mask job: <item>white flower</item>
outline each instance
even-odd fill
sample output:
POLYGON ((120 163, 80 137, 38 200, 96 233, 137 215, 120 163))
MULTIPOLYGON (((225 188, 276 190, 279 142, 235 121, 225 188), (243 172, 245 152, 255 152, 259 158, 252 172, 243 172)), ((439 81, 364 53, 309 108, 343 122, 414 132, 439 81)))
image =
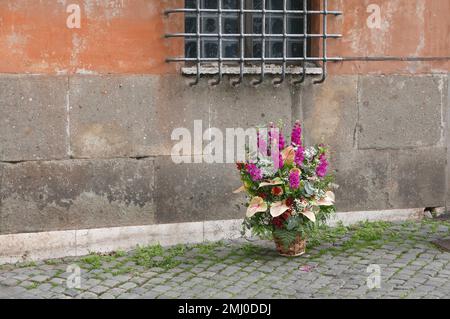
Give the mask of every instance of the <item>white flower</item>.
POLYGON ((260 157, 259 160, 258 165, 260 168, 264 177, 268 177, 273 176, 276 172, 273 161, 272 160, 270 157, 260 157))
POLYGON ((316 148, 311 146, 312 147, 307 147, 304 152, 305 156, 305 158, 309 161, 313 159, 317 154, 317 152, 316 148))

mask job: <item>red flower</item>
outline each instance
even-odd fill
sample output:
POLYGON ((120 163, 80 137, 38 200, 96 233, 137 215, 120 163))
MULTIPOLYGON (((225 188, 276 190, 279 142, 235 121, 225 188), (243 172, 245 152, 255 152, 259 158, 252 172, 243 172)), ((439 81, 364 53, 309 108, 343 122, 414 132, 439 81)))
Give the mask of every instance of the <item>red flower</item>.
POLYGON ((290 207, 294 204, 294 202, 293 198, 288 198, 286 201, 286 205, 290 207))
POLYGON ((257 195, 263 199, 266 199, 267 197, 267 195, 263 193, 261 193, 257 195))
POLYGON ((282 193, 284 193, 282 188, 279 186, 275 186, 277 187, 273 187, 271 191, 272 195, 276 196, 280 196, 284 194, 282 193))
POLYGON ((272 220, 273 225, 277 228, 280 229, 284 228, 283 227, 283 222, 282 218, 278 217, 277 217, 272 220))
POLYGON ((244 168, 244 164, 240 162, 236 163, 236 166, 238 170, 242 170, 244 168))
POLYGON ((284 221, 287 221, 291 216, 291 211, 288 211, 286 212, 280 216, 284 221))
POLYGON ((284 222, 288 220, 291 216, 291 211, 288 211, 286 212, 280 216, 272 219, 272 223, 275 227, 279 229, 283 229, 284 225, 284 222))

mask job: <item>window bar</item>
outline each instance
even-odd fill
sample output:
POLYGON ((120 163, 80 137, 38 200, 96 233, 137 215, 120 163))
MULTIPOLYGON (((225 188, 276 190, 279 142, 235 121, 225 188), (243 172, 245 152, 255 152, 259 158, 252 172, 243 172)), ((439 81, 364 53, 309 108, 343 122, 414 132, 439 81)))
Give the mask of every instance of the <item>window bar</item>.
POLYGON ((245 47, 245 40, 244 33, 245 21, 244 8, 245 10, 244 4, 245 0, 241 0, 240 3, 240 54, 240 58, 239 65, 240 69, 239 74, 239 78, 231 83, 233 86, 237 86, 243 82, 244 75, 244 71, 245 47))
MULTIPOLYGON (((164 11, 164 15, 169 15, 173 13, 196 13, 198 9, 183 8, 185 9, 169 9, 164 11)), ((218 13, 218 9, 211 9, 201 8, 199 12, 206 13, 218 13)), ((240 13, 240 9, 222 9, 222 13, 240 13)), ((244 13, 261 13, 262 10, 256 9, 244 9, 244 13)), ((304 10, 287 10, 286 13, 291 14, 302 14, 304 10)), ((282 10, 276 9, 270 10, 272 9, 266 9, 266 14, 275 13, 282 13, 282 10)), ((341 15, 343 11, 333 10, 329 10, 327 14, 341 15)), ((309 10, 309 14, 323 14, 323 10, 309 10)))
POLYGON ((196 79, 189 84, 190 86, 194 86, 198 84, 200 82, 200 78, 201 74, 200 75, 201 59, 201 40, 200 36, 201 32, 201 15, 200 11, 201 7, 201 0, 196 0, 197 6, 197 11, 196 18, 197 16, 196 23, 197 23, 196 34, 197 55, 196 64, 196 79))
POLYGON ((322 66, 322 75, 321 79, 313 82, 315 84, 319 84, 323 83, 326 79, 327 75, 327 60, 328 62, 327 55, 327 26, 328 6, 328 0, 323 0, 323 34, 322 53, 323 57, 322 66))
POLYGON ((283 0, 283 56, 282 73, 281 78, 278 80, 274 80, 273 83, 274 85, 278 85, 282 84, 285 80, 286 76, 286 72, 287 62, 286 64, 287 58, 287 12, 286 14, 287 8, 287 0, 283 0))
POLYGON ((260 79, 253 82, 253 85, 257 85, 261 84, 264 80, 265 76, 265 56, 266 52, 265 48, 266 40, 266 0, 262 0, 262 36, 261 43, 262 47, 261 52, 261 70, 260 79))
POLYGON ((303 58, 302 75, 300 79, 293 82, 293 84, 298 85, 296 84, 301 84, 305 81, 306 75, 307 52, 308 46, 307 48, 308 36, 308 5, 306 0, 303 0, 303 58))
MULTIPOLYGON (((177 57, 173 58, 169 58, 165 61, 172 62, 196 62, 198 58, 190 58, 177 57)), ((240 62, 242 58, 236 57, 238 58, 222 58, 222 62, 240 62)), ((322 57, 308 57, 306 60, 311 62, 314 61, 320 62, 324 60, 322 57)), ((260 62, 262 58, 244 58, 244 62, 260 62)), ((270 57, 265 59, 267 61, 280 62, 284 61, 282 57, 276 58, 277 57, 271 58, 270 57)), ((217 62, 218 58, 201 58, 202 62, 217 62)), ((342 57, 327 57, 327 62, 334 61, 342 61, 342 57)), ((288 60, 291 62, 300 62, 305 59, 302 57, 298 57, 296 58, 289 58, 288 60)))
POLYGON ((220 84, 222 81, 223 76, 222 67, 223 52, 222 54, 223 41, 222 20, 222 0, 218 0, 218 30, 219 28, 218 35, 218 77, 216 81, 211 82, 211 85, 215 86, 220 84))
POLYGON ((240 0, 241 8, 229 9, 223 9, 223 0, 221 0, 217 9, 204 9, 201 1, 196 1, 196 8, 170 9, 164 11, 167 16, 173 13, 196 13, 197 29, 195 33, 166 33, 167 38, 187 37, 196 38, 197 54, 191 57, 186 56, 180 57, 167 57, 166 62, 182 62, 196 64, 191 73, 197 76, 189 85, 197 85, 203 73, 203 64, 218 63, 218 70, 211 74, 219 74, 215 84, 219 84, 223 79, 224 71, 223 65, 227 62, 239 64, 239 78, 233 82, 238 84, 243 82, 243 78, 246 73, 246 63, 254 63, 256 68, 260 64, 260 71, 255 73, 249 67, 249 74, 259 74, 261 78, 253 80, 251 84, 260 84, 265 80, 266 63, 282 63, 281 76, 273 82, 280 83, 284 80, 288 71, 287 67, 288 63, 302 63, 302 75, 295 83, 302 83, 305 79, 307 68, 307 62, 322 62, 322 78, 314 83, 323 83, 327 76, 327 63, 331 61, 342 61, 341 57, 329 57, 327 53, 327 40, 333 38, 340 38, 342 34, 328 34, 328 15, 340 16, 343 11, 328 10, 328 0, 323 0, 321 9, 309 10, 307 1, 303 1, 303 10, 287 10, 285 0, 283 0, 283 10, 279 9, 275 10, 266 8, 267 0, 261 0, 263 6, 261 9, 247 8, 244 0, 240 0), (241 31, 235 34, 223 33, 223 23, 222 19, 224 13, 236 13, 240 15, 241 31), (219 17, 219 30, 218 34, 202 33, 202 12, 216 13, 219 17), (270 13, 283 14, 283 34, 267 33, 266 24, 267 18, 270 13), (245 30, 246 13, 254 13, 261 14, 263 27, 260 34, 245 30), (240 56, 230 57, 225 56, 223 51, 224 39, 229 37, 240 39, 241 47, 240 56), (288 34, 289 21, 286 17, 290 14, 303 14, 304 29, 303 34, 288 34), (217 56, 210 58, 202 54, 202 39, 218 37, 219 48, 217 56), (266 57, 266 42, 270 39, 283 39, 283 57, 266 57), (303 37, 303 52, 300 57, 288 56, 289 49, 288 39, 303 37), (261 39, 261 56, 247 56, 245 47, 247 38, 261 39), (322 32, 308 34, 309 15, 318 15, 323 19, 322 32), (308 56, 308 40, 322 37, 322 51, 318 56, 308 56))
MULTIPOLYGON (((297 34, 288 34, 284 35, 280 33, 280 34, 266 34, 266 38, 281 38, 285 37, 290 38, 297 38, 300 36, 297 34)), ((185 37, 196 36, 196 33, 171 33, 165 35, 166 38, 185 37)), ((205 38, 212 37, 218 37, 220 33, 200 33, 200 36, 205 38)), ((225 38, 229 37, 230 38, 240 37, 242 35, 239 33, 235 34, 222 34, 222 37, 225 38)), ((308 38, 323 38, 323 34, 307 34, 308 38)), ((327 34, 327 38, 340 38, 343 36, 340 34, 327 34)), ((244 33, 243 36, 246 37, 255 37, 253 38, 261 37, 261 34, 248 34, 244 33)), ((308 11, 309 15, 312 11, 308 11)))

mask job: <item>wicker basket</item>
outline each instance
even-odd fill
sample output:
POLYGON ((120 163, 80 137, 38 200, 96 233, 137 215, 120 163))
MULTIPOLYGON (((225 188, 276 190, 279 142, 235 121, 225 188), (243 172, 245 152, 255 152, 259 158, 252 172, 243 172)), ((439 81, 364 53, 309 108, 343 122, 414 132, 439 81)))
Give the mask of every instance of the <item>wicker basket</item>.
POLYGON ((276 248, 280 255, 288 257, 293 257, 300 256, 304 254, 306 250, 306 239, 302 239, 299 234, 293 243, 288 247, 284 247, 282 241, 275 237, 274 236, 275 245, 276 243, 276 248))

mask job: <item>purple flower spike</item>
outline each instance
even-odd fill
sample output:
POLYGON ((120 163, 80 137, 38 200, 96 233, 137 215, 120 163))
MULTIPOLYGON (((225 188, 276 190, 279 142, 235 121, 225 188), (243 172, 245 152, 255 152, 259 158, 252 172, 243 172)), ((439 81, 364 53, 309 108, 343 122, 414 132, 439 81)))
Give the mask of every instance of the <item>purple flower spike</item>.
POLYGON ((291 189, 298 189, 300 186, 300 170, 296 169, 292 169, 289 175, 289 184, 291 189))
POLYGON ((249 173, 253 181, 259 181, 263 179, 262 173, 261 171, 255 164, 251 163, 246 165, 247 172, 249 173))
POLYGON ((291 144, 294 146, 299 146, 303 143, 301 141, 301 137, 302 131, 301 126, 299 121, 296 121, 294 127, 292 131, 291 140, 291 144))
POLYGON ((283 158, 282 157, 282 153, 279 151, 275 151, 277 152, 272 153, 272 158, 274 162, 274 168, 277 170, 281 168, 283 168, 284 164, 283 158))
POLYGON ((328 162, 326 158, 325 154, 321 154, 319 158, 320 161, 319 164, 316 169, 316 173, 318 177, 322 178, 326 176, 328 168, 328 162))
POLYGON ((304 153, 304 149, 300 144, 295 152, 295 158, 294 160, 297 166, 299 166, 299 167, 303 165, 303 162, 305 158, 304 153))
POLYGON ((283 150, 285 147, 285 139, 280 129, 279 136, 279 150, 283 150))

